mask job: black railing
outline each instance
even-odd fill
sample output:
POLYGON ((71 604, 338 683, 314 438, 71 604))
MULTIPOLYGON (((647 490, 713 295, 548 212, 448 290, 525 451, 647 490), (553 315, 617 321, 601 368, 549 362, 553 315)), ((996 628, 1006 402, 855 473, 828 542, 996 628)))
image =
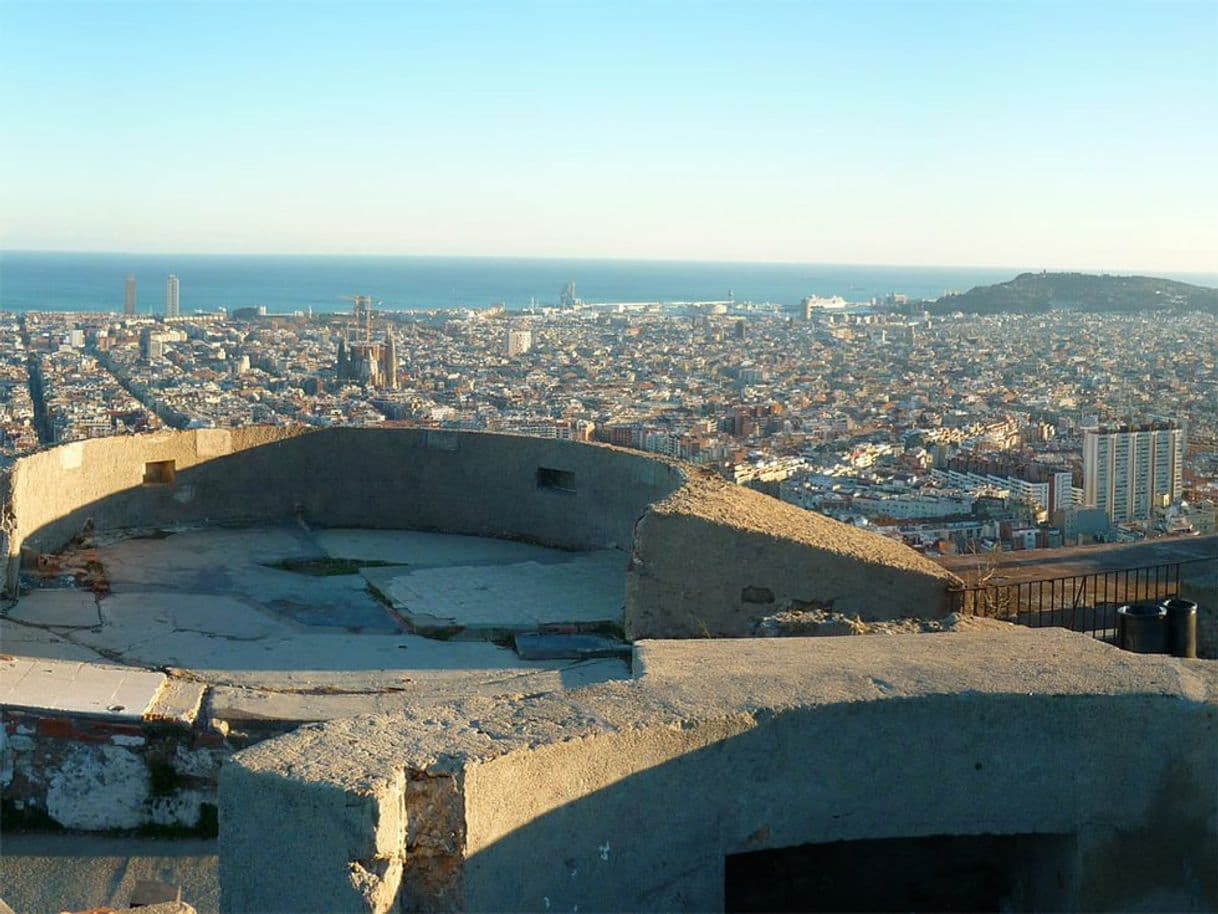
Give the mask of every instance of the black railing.
POLYGON ((1030 627, 1062 627, 1106 640, 1115 639, 1116 611, 1120 606, 1143 600, 1159 600, 1178 595, 1183 566, 1207 559, 1191 560, 1052 578, 998 583, 987 582, 967 584, 952 591, 952 610, 966 614, 1003 619, 1030 627))

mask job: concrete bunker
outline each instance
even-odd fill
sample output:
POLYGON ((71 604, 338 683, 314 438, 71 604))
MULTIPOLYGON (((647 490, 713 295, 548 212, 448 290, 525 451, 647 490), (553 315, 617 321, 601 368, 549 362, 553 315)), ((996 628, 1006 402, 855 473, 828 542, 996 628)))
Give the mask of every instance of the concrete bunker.
POLYGON ((956 577, 902 545, 777 501, 676 461, 605 446, 482 433, 414 429, 249 427, 236 429, 204 429, 89 440, 49 449, 16 461, 7 480, 7 593, 16 594, 20 567, 58 550, 87 526, 97 531, 184 526, 236 527, 298 522, 313 528, 360 528, 427 531, 521 541, 570 551, 619 550, 624 584, 622 625, 628 638, 747 636, 761 616, 787 605, 822 605, 870 619, 945 616, 956 577), (756 603, 758 593, 770 595, 773 602, 756 603))
POLYGON ((951 576, 905 548, 704 475, 694 467, 609 447, 448 430, 255 428, 194 430, 74 442, 21 459, 2 477, 7 587, 16 600, 0 614, 7 656, 0 659, 7 732, 0 777, 25 810, 50 809, 53 790, 42 769, 73 767, 76 743, 104 740, 134 771, 127 805, 89 819, 89 828, 121 827, 121 823, 196 825, 215 798, 217 762, 237 748, 308 722, 517 689, 539 695, 630 676, 629 648, 620 639, 660 633, 677 637, 748 634, 758 617, 793 599, 817 601, 880 616, 945 613, 951 576), (184 775, 173 798, 145 790, 167 752, 184 775), (581 643, 565 656, 539 641, 558 630, 581 643), (129 701, 106 703, 106 689, 140 681, 129 701), (873 599, 877 579, 897 584, 883 604, 873 599), (157 740, 168 718, 174 745, 157 740))
POLYGON ((1218 669, 1208 662, 1129 654, 1068 631, 1013 629, 1005 634, 646 642, 636 645, 637 678, 557 695, 453 703, 403 715, 334 721, 247 749, 225 766, 221 775, 220 856, 222 903, 227 911, 259 911, 278 904, 302 911, 487 910, 676 911, 785 908, 809 886, 796 883, 776 897, 764 893, 764 868, 799 869, 809 853, 865 871, 871 881, 894 875, 888 896, 857 883, 831 886, 834 910, 857 910, 898 900, 917 910, 983 909, 996 900, 1010 910, 1210 910, 1218 900, 1218 786, 1218 669), (306 890, 293 876, 302 865, 313 877, 306 890))

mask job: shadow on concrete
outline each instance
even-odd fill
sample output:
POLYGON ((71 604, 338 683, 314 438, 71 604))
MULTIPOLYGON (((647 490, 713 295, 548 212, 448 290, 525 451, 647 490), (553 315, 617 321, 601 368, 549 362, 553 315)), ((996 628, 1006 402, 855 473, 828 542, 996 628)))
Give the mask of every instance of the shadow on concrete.
POLYGON ((307 432, 175 468, 172 482, 114 486, 102 496, 74 501, 64 489, 88 474, 107 479, 143 479, 146 464, 168 460, 192 433, 173 441, 162 434, 84 441, 80 466, 63 470, 48 459, 34 465, 24 491, 56 491, 55 500, 16 494, 12 504, 22 541, 40 552, 55 552, 72 539, 90 521, 97 530, 200 524, 244 526, 301 520, 310 526, 421 530, 518 540, 563 549, 629 548, 635 523, 650 505, 682 485, 680 471, 649 457, 575 443, 511 436, 412 429, 342 429, 307 432), (575 479, 574 490, 555 491, 537 484, 538 468, 553 465, 562 466, 575 479), (30 524, 24 515, 48 515, 30 524))
MULTIPOLYGON (((1163 745, 1126 746, 1119 725, 1139 698, 947 695, 778 712, 733 735, 707 734, 709 743, 627 774, 628 762, 700 734, 694 724, 664 728, 650 741, 634 733, 605 735, 540 749, 481 765, 465 782, 468 835, 463 890, 466 910, 858 910, 1211 910, 1218 899, 1217 842, 1211 819, 1215 793, 1205 758, 1163 760, 1163 745), (1134 784, 1112 764, 1144 771, 1134 784), (853 885, 842 881, 842 860, 851 860, 853 885), (1136 864, 1138 853, 1148 853, 1146 868, 1136 864)), ((426 908, 435 899, 418 896, 409 871, 403 879, 402 910, 426 908)))

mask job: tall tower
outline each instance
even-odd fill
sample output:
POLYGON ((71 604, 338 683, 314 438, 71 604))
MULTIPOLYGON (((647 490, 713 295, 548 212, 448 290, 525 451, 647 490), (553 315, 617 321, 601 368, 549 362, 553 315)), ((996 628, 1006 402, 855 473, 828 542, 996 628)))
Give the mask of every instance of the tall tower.
POLYGON ((532 347, 533 339, 531 330, 508 330, 506 340, 506 349, 508 357, 513 357, 528 352, 532 347))
POLYGON ((179 281, 175 274, 170 274, 167 279, 166 284, 165 318, 174 318, 178 317, 180 312, 179 289, 179 281))
POLYGON ((1182 471, 1185 443, 1184 431, 1172 423, 1155 423, 1132 427, 1085 429, 1083 447, 1084 469, 1084 505, 1104 509, 1113 522, 1151 519, 1155 509, 1180 498, 1183 493, 1182 471))
POLYGON ((339 339, 337 346, 337 353, 336 374, 339 379, 346 379, 349 374, 348 351, 346 337, 346 331, 339 339))
POLYGON ((135 314, 136 306, 136 281, 134 275, 128 274, 125 280, 124 314, 129 316, 135 314))
POLYGON ((383 359, 384 363, 382 373, 383 385, 390 390, 398 390, 396 343, 391 330, 386 329, 386 342, 383 349, 383 359))

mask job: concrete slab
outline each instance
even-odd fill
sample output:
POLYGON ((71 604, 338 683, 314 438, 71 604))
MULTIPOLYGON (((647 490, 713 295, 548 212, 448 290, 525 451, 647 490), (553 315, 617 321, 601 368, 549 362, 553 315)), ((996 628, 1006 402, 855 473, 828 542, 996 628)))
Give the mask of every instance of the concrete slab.
POLYGON ((168 593, 141 593, 137 594, 113 594, 100 602, 104 624, 100 629, 77 632, 79 642, 95 649, 119 654, 126 660, 158 666, 170 662, 168 644, 195 641, 249 643, 276 636, 287 637, 299 629, 233 597, 221 595, 168 593))
POLYGON ((139 721, 167 678, 160 672, 87 663, 18 657, 0 661, 0 706, 105 717, 120 720, 139 721))
MULTIPOLYGON (((229 688, 220 698, 253 718, 322 719, 426 702, 450 686, 468 694, 534 693, 629 677, 629 665, 620 659, 575 664, 564 658, 525 661, 513 651, 481 640, 453 642, 403 633, 401 618, 374 596, 369 583, 405 576, 431 609, 451 603, 451 593, 473 606, 468 621, 534 630, 539 622, 618 621, 624 594, 625 555, 621 552, 573 553, 526 544, 473 537, 403 531, 307 531, 297 527, 253 529, 195 529, 159 536, 99 543, 95 555, 108 571, 113 592, 101 599, 87 628, 56 629, 0 617, 0 635, 13 655, 40 655, 75 661, 117 657, 136 666, 179 669, 184 674, 167 681, 157 672, 142 700, 112 691, 92 708, 121 704, 132 715, 187 722, 211 704, 205 687, 229 688), (364 568, 365 574, 313 575, 272 566, 285 559, 309 560, 329 557, 385 562, 410 557, 411 565, 364 568)), ((83 671, 76 677, 77 690, 103 691, 114 674, 83 671)), ((40 619, 81 619, 34 605, 40 619)))
POLYGON ((164 606, 174 632, 191 632, 241 640, 256 640, 284 628, 281 623, 241 600, 230 596, 211 594, 169 594, 154 594, 117 595, 103 602, 107 619, 112 620, 123 611, 125 606, 138 602, 147 606, 164 606))
POLYGON ((613 549, 587 553, 568 554, 565 561, 544 564, 533 561, 509 564, 452 566, 414 569, 367 568, 362 573, 418 631, 454 629, 453 637, 478 637, 480 632, 497 634, 534 631, 542 626, 568 623, 588 625, 620 624, 624 599, 624 554, 613 549))
POLYGON ((532 561, 544 563, 562 561, 574 554, 527 543, 471 536, 414 531, 355 529, 325 529, 312 532, 314 541, 330 557, 411 565, 415 568, 461 565, 504 564, 532 561))
MULTIPOLYGON (((373 691, 381 687, 391 688, 429 674, 448 672, 458 675, 472 671, 522 670, 557 667, 562 664, 523 661, 511 649, 484 642, 443 641, 414 635, 298 635, 255 642, 231 642, 194 635, 174 635, 157 649, 189 663, 168 662, 170 666, 181 667, 209 682, 226 682, 251 687, 373 691)), ((138 645, 133 651, 137 655, 148 649, 138 645)))
POLYGON ((526 660, 585 659, 600 657, 630 657, 633 647, 625 642, 591 634, 578 634, 521 633, 516 635, 514 640, 517 655, 526 660))
POLYGON ((186 726, 192 725, 198 715, 206 689, 205 684, 195 681, 169 678, 164 684, 144 714, 144 719, 148 721, 176 723, 186 726))
POLYGON ((97 548, 98 557, 115 592, 135 592, 148 590, 225 593, 233 591, 242 570, 263 568, 263 563, 272 563, 288 557, 321 557, 322 553, 303 529, 293 526, 242 529, 210 528, 187 531, 160 538, 120 540, 97 548))
POLYGON ((67 628, 86 628, 101 625, 95 596, 91 591, 72 589, 46 589, 33 591, 23 596, 6 614, 9 618, 43 626, 67 628))
POLYGON ((365 714, 401 713, 410 709, 447 706, 457 695, 465 698, 532 695, 562 691, 630 677, 629 663, 619 658, 602 658, 561 665, 530 664, 530 668, 490 670, 398 670, 399 681, 391 686, 386 677, 346 672, 332 679, 313 673, 295 674, 291 679, 261 680, 258 688, 223 685, 212 686, 208 701, 208 716, 227 721, 236 728, 276 721, 290 726, 302 723, 345 718, 365 714))
POLYGON ((369 592, 365 581, 356 574, 323 576, 300 573, 275 567, 285 560, 325 559, 326 555, 305 530, 295 527, 240 530, 194 530, 160 538, 123 541, 102 546, 97 551, 115 594, 180 592, 235 595, 287 620, 305 625, 354 631, 397 632, 401 626, 369 592))
POLYGON ((309 670, 362 672, 379 670, 502 669, 526 665, 513 652, 487 643, 452 643, 396 632, 392 634, 329 632, 291 623, 247 605, 234 597, 167 593, 163 594, 120 594, 107 597, 102 604, 106 625, 99 630, 83 630, 73 634, 84 646, 120 655, 125 661, 152 666, 171 666, 193 671, 208 679, 248 670, 251 684, 283 671, 309 670))
POLYGON ((103 659, 96 651, 72 642, 62 635, 48 630, 14 622, 0 616, 0 654, 17 655, 28 657, 41 657, 65 660, 102 661, 103 659))

